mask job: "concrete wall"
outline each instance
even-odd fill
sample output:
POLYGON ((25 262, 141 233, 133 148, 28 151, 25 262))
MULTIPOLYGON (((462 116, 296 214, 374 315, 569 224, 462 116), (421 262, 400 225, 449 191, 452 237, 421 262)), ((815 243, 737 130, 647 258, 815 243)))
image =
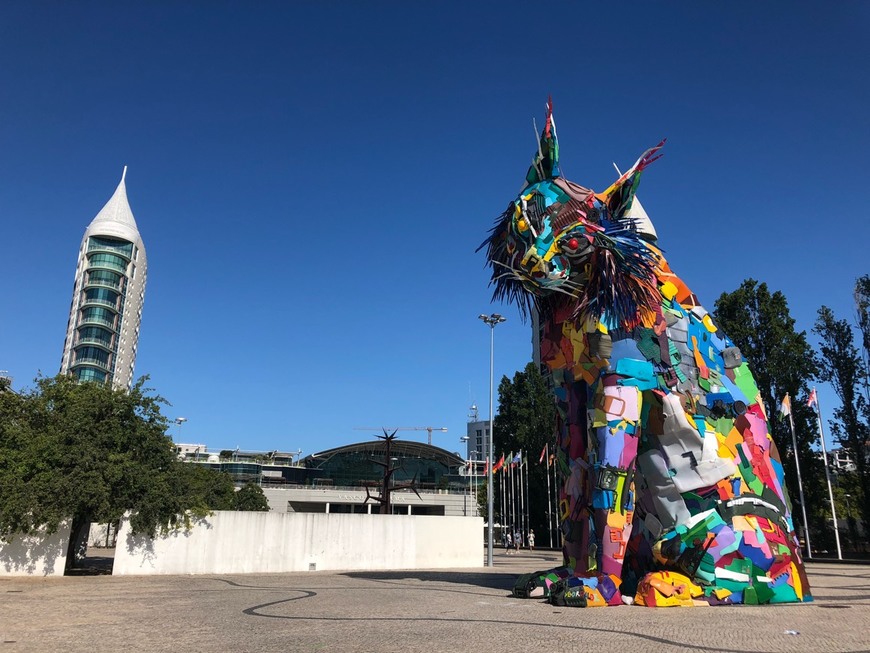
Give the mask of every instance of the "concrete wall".
POLYGON ((28 575, 43 576, 55 575, 63 576, 65 568, 67 547, 69 542, 71 525, 69 521, 62 523, 58 531, 50 535, 45 535, 44 531, 31 536, 17 535, 13 536, 10 542, 4 542, 0 539, 0 576, 24 576, 28 575))
POLYGON ((319 570, 420 569, 478 567, 483 566, 483 519, 477 518, 426 516, 218 511, 189 530, 152 538, 131 535, 127 520, 122 521, 116 548, 113 575, 248 573, 262 573, 319 570))

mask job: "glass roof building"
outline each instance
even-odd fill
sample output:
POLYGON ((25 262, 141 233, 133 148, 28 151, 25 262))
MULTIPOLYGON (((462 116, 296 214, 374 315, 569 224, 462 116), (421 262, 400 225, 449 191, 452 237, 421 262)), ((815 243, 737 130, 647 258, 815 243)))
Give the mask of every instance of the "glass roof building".
POLYGON ((457 454, 422 442, 399 440, 392 442, 388 460, 384 440, 355 443, 327 450, 293 461, 301 452, 261 452, 233 450, 210 450, 203 444, 175 444, 179 460, 210 467, 229 474, 237 487, 249 482, 261 485, 272 509, 279 512, 378 513, 380 509, 377 499, 383 489, 384 463, 395 469, 391 481, 392 513, 397 514, 463 516, 477 516, 477 490, 484 484, 483 461, 474 461, 470 464, 457 454))
POLYGON ((145 289, 147 262, 144 246, 127 198, 125 182, 126 166, 120 182, 112 196, 86 229, 78 255, 71 305, 60 371, 74 375, 78 379, 108 383, 114 388, 129 388, 132 383, 145 289))

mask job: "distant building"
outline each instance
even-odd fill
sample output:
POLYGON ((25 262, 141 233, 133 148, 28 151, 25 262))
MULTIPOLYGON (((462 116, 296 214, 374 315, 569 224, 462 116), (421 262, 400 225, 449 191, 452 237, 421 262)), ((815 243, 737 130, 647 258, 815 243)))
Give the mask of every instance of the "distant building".
MULTIPOLYGON (((261 486, 272 510, 280 512, 379 513, 380 505, 372 498, 379 494, 384 472, 385 448, 382 439, 348 445, 313 454, 294 462, 298 452, 260 452, 236 450, 210 450, 201 444, 175 444, 175 450, 180 460, 203 465, 229 474, 237 487, 251 481, 261 486)), ((399 440, 391 443, 391 465, 396 468, 392 482, 401 485, 413 484, 417 491, 406 489, 392 492, 392 513, 397 514, 463 516, 478 516, 475 489, 483 477, 468 469, 461 456, 422 442, 399 440)))
POLYGON ((78 379, 108 383, 115 388, 129 388, 132 383, 145 290, 147 264, 144 246, 127 199, 125 183, 126 166, 121 180, 113 195, 86 229, 78 255, 69 317, 60 371, 74 375, 78 379))
POLYGON ((489 420, 478 420, 467 422, 467 459, 485 461, 487 455, 487 451, 489 434, 489 420))

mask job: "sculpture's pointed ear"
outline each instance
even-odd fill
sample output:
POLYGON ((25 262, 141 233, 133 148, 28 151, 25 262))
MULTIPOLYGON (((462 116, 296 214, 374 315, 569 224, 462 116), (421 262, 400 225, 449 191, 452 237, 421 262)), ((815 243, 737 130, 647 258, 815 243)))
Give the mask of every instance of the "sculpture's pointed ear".
POLYGON ((596 193, 596 197, 607 205, 611 217, 617 221, 628 217, 639 184, 642 171, 650 164, 662 155, 657 153, 664 145, 667 139, 663 139, 659 144, 643 153, 640 158, 607 189, 601 193, 596 193))
POLYGON ((551 179, 562 176, 559 167, 559 149, 556 128, 552 110, 552 100, 550 96, 547 103, 547 109, 546 122, 540 137, 538 150, 535 154, 531 165, 526 176, 526 187, 547 179, 551 179))

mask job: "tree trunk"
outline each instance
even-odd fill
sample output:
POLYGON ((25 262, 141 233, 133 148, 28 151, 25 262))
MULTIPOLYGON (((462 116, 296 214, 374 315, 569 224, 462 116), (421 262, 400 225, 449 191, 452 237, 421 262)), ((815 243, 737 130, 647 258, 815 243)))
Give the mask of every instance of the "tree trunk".
POLYGON ((90 528, 90 521, 83 517, 78 516, 73 519, 67 553, 65 571, 67 573, 73 569, 77 568, 82 560, 85 556, 87 549, 87 540, 90 528))

